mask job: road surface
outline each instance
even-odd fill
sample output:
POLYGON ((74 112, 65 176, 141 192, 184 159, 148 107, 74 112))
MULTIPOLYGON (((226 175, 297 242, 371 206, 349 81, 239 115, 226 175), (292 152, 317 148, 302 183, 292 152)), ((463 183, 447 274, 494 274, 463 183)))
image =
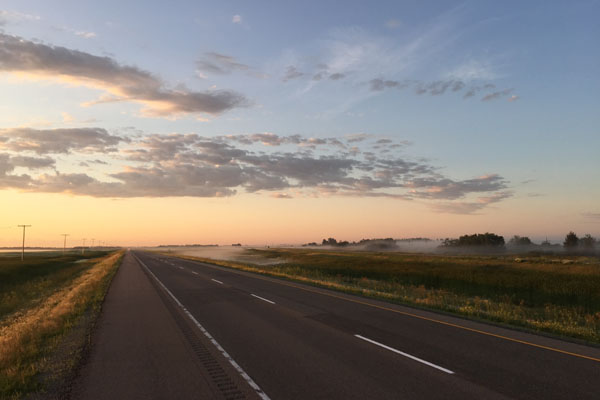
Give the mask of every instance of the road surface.
POLYGON ((109 291, 97 330, 93 337, 91 353, 73 390, 73 398, 199 398, 354 399, 598 399, 600 395, 600 349, 469 321, 458 318, 362 298, 202 263, 145 252, 129 252, 109 291))

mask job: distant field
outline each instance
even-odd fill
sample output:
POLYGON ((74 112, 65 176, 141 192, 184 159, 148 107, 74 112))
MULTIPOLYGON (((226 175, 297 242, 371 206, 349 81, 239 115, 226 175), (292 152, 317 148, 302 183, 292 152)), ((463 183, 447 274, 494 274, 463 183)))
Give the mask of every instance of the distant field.
POLYGON ((600 343, 600 257, 536 256, 459 256, 372 252, 353 252, 306 249, 247 249, 246 257, 261 259, 268 262, 253 263, 234 261, 210 261, 218 264, 286 278, 384 300, 446 311, 471 317, 600 343))
MULTIPOLYGON (((24 394, 43 388, 41 374, 55 374, 57 369, 65 367, 50 363, 51 354, 82 315, 99 306, 118 264, 122 253, 93 251, 82 255, 80 253, 42 252, 27 254, 24 263, 20 259, 20 254, 0 254, 0 398, 21 398, 24 394)), ((61 360, 68 363, 73 360, 61 360)))

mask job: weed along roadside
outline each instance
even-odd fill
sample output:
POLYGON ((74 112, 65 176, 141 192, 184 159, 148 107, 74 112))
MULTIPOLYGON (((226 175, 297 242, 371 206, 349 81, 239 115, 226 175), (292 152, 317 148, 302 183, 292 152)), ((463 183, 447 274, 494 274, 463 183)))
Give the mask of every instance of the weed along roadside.
POLYGON ((13 263, 10 257, 4 257, 0 263, 0 273, 2 277, 0 296, 3 306, 0 315, 0 398, 16 399, 34 393, 42 393, 49 390, 60 390, 61 381, 69 378, 76 366, 87 338, 87 333, 98 315, 106 292, 123 256, 123 251, 110 252, 98 252, 84 256, 76 255, 60 256, 54 255, 42 255, 32 258, 28 263, 20 265, 13 263), (85 334, 73 334, 76 330, 85 334))
POLYGON ((456 256, 386 252, 349 252, 282 248, 278 249, 248 249, 241 259, 256 259, 257 263, 244 261, 227 261, 183 255, 177 256, 223 266, 299 282, 390 302, 446 312, 477 320, 488 321, 540 333, 544 332, 600 345, 600 260, 596 257, 572 257, 568 263, 541 256, 514 259, 509 256, 486 256, 480 255, 456 256))

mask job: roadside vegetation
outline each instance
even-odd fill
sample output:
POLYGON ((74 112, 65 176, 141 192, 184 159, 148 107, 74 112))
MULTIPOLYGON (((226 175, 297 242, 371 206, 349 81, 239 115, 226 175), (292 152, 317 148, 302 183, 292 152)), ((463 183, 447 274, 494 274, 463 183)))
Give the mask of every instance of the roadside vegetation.
POLYGON ((371 252, 304 249, 250 249, 247 255, 266 261, 254 263, 203 259, 203 261, 262 274, 289 279, 364 296, 458 314, 467 317, 520 327, 539 332, 547 332, 600 344, 600 258, 594 256, 525 254, 520 256, 503 254, 487 255, 460 255, 416 254, 393 252, 371 252))
MULTIPOLYGON (((0 255, 0 398, 17 399, 31 392, 43 390, 46 383, 42 377, 56 375, 52 370, 63 366, 55 366, 53 354, 64 339, 84 316, 97 315, 109 284, 118 266, 123 252, 89 252, 84 255, 71 253, 65 255, 54 253, 28 254, 23 263, 18 255, 0 255)), ((60 360, 72 366, 77 362, 71 358, 79 356, 76 350, 68 360, 60 360)), ((74 347, 80 350, 84 345, 83 340, 74 347)))

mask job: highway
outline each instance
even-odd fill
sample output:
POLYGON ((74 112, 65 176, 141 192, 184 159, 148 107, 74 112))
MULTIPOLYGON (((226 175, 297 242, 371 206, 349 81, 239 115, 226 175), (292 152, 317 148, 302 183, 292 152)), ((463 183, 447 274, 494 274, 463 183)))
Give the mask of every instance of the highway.
POLYGON ((600 349, 378 301, 202 263, 146 252, 129 252, 109 291, 90 356, 73 391, 73 398, 123 398, 123 390, 128 398, 173 398, 379 399, 597 399, 600 392, 600 349), (208 352, 221 369, 220 379, 227 378, 225 391, 215 380, 203 359, 208 352), (144 299, 136 299, 131 285, 145 285, 144 299), (129 338, 129 343, 148 342, 131 350, 131 344, 117 346, 118 338, 129 338), (121 322, 111 321, 111 306, 123 316, 121 322), (161 337, 143 339, 159 331, 164 331, 161 337), (115 383, 108 389, 101 385, 108 380, 115 383), (186 339, 173 342, 173 335, 186 339), (131 282, 125 283, 126 273, 130 275, 131 282), (136 325, 135 318, 146 319, 136 325), (166 355, 159 353, 173 347, 166 355), (128 307, 118 305, 126 300, 128 307))

